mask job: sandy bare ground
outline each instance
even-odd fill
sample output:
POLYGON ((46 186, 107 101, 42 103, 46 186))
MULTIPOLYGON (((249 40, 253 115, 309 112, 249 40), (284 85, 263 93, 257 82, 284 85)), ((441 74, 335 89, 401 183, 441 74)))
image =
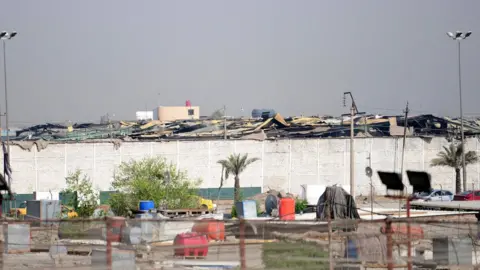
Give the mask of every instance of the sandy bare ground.
MULTIPOLYGON (((4 269, 14 270, 39 269, 67 269, 94 270, 107 269, 103 266, 91 265, 91 256, 67 255, 62 256, 62 262, 56 264, 50 257, 48 253, 42 252, 37 253, 15 254, 4 254, 4 269)), ((149 255, 142 259, 137 259, 137 269, 145 270, 150 269, 156 269, 154 262, 158 262, 157 267, 166 261, 171 262, 186 260, 193 261, 196 259, 189 259, 174 258, 172 247, 166 246, 163 247, 154 247, 149 255)), ((223 246, 214 246, 210 247, 208 255, 206 259, 197 259, 206 262, 239 262, 240 258, 239 245, 225 245, 223 246)), ((262 256, 262 244, 247 244, 246 249, 246 256, 248 269, 263 269, 262 256)), ((166 269, 185 269, 180 267, 166 269)))

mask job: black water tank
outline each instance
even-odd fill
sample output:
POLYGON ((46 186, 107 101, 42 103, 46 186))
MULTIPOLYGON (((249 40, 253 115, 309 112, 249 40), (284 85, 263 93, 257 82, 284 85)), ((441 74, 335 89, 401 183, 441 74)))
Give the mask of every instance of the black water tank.
POLYGON ((274 195, 270 194, 268 195, 267 196, 265 202, 265 210, 268 215, 271 215, 273 209, 278 209, 278 197, 274 195))

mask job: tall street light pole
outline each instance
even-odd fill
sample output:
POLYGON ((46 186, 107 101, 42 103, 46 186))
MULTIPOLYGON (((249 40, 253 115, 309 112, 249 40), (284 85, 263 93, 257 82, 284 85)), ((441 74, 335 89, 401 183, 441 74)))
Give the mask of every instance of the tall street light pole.
MULTIPOLYGON (((0 33, 0 39, 2 39, 3 47, 3 51, 4 79, 5 101, 5 119, 6 131, 7 153, 8 161, 10 161, 10 157, 9 130, 9 123, 8 102, 8 98, 7 77, 7 71, 6 50, 6 41, 11 39, 17 35, 17 31, 8 32, 4 31, 0 33)), ((10 175, 8 178, 8 183, 10 187, 10 183, 10 175)))
MULTIPOLYGON (((354 120, 355 116, 361 114, 366 114, 363 112, 359 112, 354 100, 353 96, 351 92, 344 92, 343 100, 344 102, 344 108, 346 105, 346 96, 350 96, 351 100, 350 115, 349 113, 350 119, 350 194, 354 199, 355 197, 355 185, 356 187, 355 178, 355 159, 354 142, 355 134, 354 125, 354 120)), ((347 115, 349 114, 343 114, 342 117, 347 115)), ((365 124, 366 126, 366 121, 365 124)))
POLYGON ((462 163, 463 183, 463 187, 464 191, 467 190, 467 176, 465 158, 465 146, 464 127, 463 108, 462 95, 461 72, 461 43, 460 41, 465 39, 473 33, 470 31, 464 32, 456 31, 455 33, 451 32, 447 32, 448 36, 457 42, 458 52, 458 77, 460 106, 460 110, 461 132, 461 136, 462 158, 462 163))

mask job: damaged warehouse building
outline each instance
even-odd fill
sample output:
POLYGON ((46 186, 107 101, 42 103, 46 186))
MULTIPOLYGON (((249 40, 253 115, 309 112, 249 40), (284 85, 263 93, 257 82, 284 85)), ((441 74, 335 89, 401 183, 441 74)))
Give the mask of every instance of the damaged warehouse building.
MULTIPOLYGON (((11 165, 15 181, 11 184, 15 193, 61 191, 65 185, 65 177, 76 168, 83 170, 90 178, 99 191, 109 191, 115 168, 123 161, 151 156, 159 156, 165 158, 180 169, 185 170, 192 179, 203 179, 199 190, 204 197, 216 197, 220 181, 221 169, 216 162, 233 153, 244 153, 261 159, 246 171, 241 183, 245 196, 251 196, 270 188, 300 194, 302 185, 314 184, 327 185, 340 184, 348 191, 349 179, 349 156, 350 118, 320 117, 284 117, 276 112, 256 118, 237 118, 215 119, 202 117, 198 119, 167 121, 108 121, 102 124, 92 123, 64 124, 45 124, 28 127, 17 131, 15 136, 10 136, 11 150, 11 165)), ((370 162, 373 170, 389 168, 393 171, 400 169, 401 142, 405 121, 403 116, 366 115, 354 118, 355 148, 357 194, 369 194, 370 180, 363 172, 370 162)), ((429 166, 430 160, 450 142, 460 138, 459 120, 429 115, 408 116, 408 136, 406 150, 406 168, 426 170, 432 173, 432 181, 446 189, 454 189, 453 170, 438 170, 429 166)), ((464 128, 470 147, 477 147, 476 137, 480 132, 480 124, 476 121, 464 121, 464 128)), ((480 179, 475 166, 470 166, 469 185, 477 183, 480 179)), ((381 183, 374 174, 372 181, 377 193, 385 193, 381 183)), ((233 195, 233 181, 226 181, 226 194, 233 195)))
MULTIPOLYGON (((79 141, 103 139, 119 139, 129 141, 133 140, 194 139, 223 139, 226 132, 228 139, 253 139, 257 140, 287 138, 323 138, 350 137, 350 119, 345 119, 329 117, 292 117, 284 118, 276 112, 272 117, 252 119, 248 118, 226 119, 226 126, 223 120, 208 119, 190 120, 179 120, 170 122, 154 121, 141 121, 137 122, 119 121, 102 124, 88 123, 74 124, 70 126, 57 124, 45 124, 28 127, 17 131, 16 136, 10 139, 16 141, 34 141, 38 140, 51 141, 79 141)), ((374 137, 397 136, 403 135, 403 128, 405 121, 404 116, 387 116, 369 115, 354 118, 354 131, 356 137, 374 137)), ((459 135, 460 120, 430 115, 408 116, 408 136, 441 136, 449 138, 454 138, 459 135)), ((476 136, 480 131, 480 121, 464 121, 465 136, 476 136)))

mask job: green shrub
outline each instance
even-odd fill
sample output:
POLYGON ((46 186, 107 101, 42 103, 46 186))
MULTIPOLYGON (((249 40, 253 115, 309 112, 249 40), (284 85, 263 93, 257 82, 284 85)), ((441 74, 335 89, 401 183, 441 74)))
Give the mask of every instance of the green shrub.
POLYGON ((232 218, 236 218, 237 216, 236 206, 234 204, 231 209, 231 216, 232 218))
POLYGON ((66 182, 67 188, 63 192, 66 194, 72 194, 66 204, 68 206, 72 207, 77 212, 79 217, 90 217, 98 205, 99 193, 94 189, 90 180, 87 175, 82 174, 81 170, 78 169, 74 172, 69 174, 66 178, 66 182))
POLYGON ((125 216, 131 215, 131 210, 138 210, 138 205, 141 200, 150 200, 154 201, 156 207, 163 205, 170 209, 187 208, 192 208, 197 207, 198 202, 196 197, 201 180, 192 181, 188 178, 186 172, 177 170, 175 166, 167 163, 164 158, 145 158, 138 161, 134 160, 122 163, 115 172, 112 187, 117 192, 110 196, 109 203, 113 212, 118 215, 125 216))
POLYGON ((308 201, 304 199, 301 199, 297 197, 295 200, 295 212, 297 213, 304 212, 305 210, 308 206, 308 201))

